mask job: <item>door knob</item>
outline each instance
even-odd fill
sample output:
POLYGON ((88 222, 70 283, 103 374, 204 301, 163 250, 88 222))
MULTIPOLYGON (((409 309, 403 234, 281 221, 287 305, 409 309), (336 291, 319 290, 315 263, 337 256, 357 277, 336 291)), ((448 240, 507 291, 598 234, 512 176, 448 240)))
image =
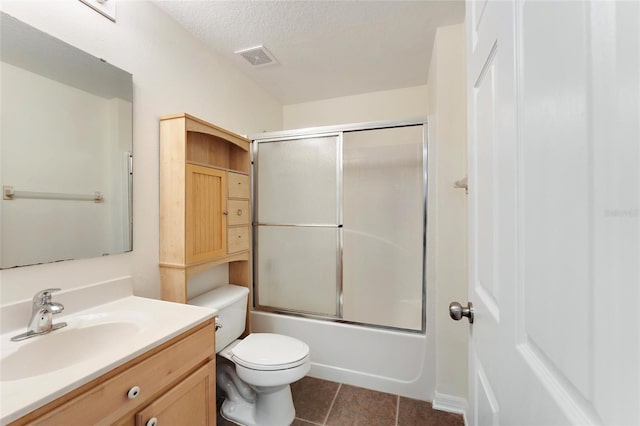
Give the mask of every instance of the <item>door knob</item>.
POLYGON ((470 323, 474 323, 474 309, 472 303, 468 302, 468 307, 463 307, 460 303, 456 302, 451 302, 449 306, 449 311, 451 318, 457 321, 463 317, 467 317, 470 323))

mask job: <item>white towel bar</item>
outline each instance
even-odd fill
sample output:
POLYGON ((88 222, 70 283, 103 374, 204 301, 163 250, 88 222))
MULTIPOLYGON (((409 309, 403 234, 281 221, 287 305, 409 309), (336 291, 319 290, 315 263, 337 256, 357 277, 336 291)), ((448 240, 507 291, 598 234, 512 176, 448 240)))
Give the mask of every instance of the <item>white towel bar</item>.
POLYGON ((92 201, 96 203, 100 203, 104 201, 104 199, 101 192, 97 191, 92 194, 77 194, 59 193, 43 192, 21 191, 15 191, 12 186, 6 185, 3 188, 3 200, 13 200, 17 198, 44 199, 66 200, 85 201, 92 201))

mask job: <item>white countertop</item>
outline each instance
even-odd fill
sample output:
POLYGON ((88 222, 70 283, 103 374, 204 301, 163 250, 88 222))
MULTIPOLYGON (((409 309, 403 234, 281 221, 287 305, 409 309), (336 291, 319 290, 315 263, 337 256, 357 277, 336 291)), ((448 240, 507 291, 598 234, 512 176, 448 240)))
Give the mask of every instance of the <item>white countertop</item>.
MULTIPOLYGON (((138 356, 216 315, 216 310, 127 295, 118 299, 79 311, 54 316, 54 324, 63 321, 69 324, 65 327, 45 335, 33 337, 20 342, 11 342, 10 338, 27 330, 3 330, 0 342, 0 354, 5 365, 0 362, 0 424, 5 425, 138 356), (48 363, 39 362, 35 365, 25 365, 28 377, 16 371, 23 368, 6 368, 11 358, 28 363, 30 359, 21 356, 21 348, 37 341, 38 347, 46 348, 48 363), (85 337, 79 347, 88 349, 72 364, 63 358, 65 350, 77 350, 68 346, 58 351, 55 345, 70 340, 61 334, 82 336, 83 331, 85 337), (86 332, 88 323, 91 327, 109 327, 117 323, 113 330, 119 331, 112 336, 92 342, 86 332), (54 369, 50 371, 49 365, 54 369)), ((55 300, 65 304, 65 311, 69 308, 62 297, 53 296, 55 300)), ((70 300, 79 297, 75 294, 70 300)), ((24 318, 25 323, 30 319, 24 318)))

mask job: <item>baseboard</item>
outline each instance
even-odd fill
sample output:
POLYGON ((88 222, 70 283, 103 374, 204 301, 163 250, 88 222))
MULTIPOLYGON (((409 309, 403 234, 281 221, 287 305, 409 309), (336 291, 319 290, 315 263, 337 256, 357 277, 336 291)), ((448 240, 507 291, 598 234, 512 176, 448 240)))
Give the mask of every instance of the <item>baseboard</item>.
POLYGON ((442 394, 436 391, 432 404, 433 408, 439 410, 459 414, 461 414, 463 417, 465 425, 468 425, 466 412, 468 407, 467 400, 463 398, 445 394, 442 394))

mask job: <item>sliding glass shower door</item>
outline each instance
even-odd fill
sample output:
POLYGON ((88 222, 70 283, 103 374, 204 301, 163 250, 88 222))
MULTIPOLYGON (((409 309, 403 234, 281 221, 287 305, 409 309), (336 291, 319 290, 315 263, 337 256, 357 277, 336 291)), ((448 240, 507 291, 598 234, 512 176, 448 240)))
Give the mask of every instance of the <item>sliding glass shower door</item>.
POLYGON ((423 123, 375 128, 354 128, 310 135, 280 136, 256 140, 254 148, 255 256, 254 261, 255 309, 299 314, 348 322, 417 331, 424 331, 424 265, 426 176, 425 171, 425 127, 423 123))
POLYGON ((344 217, 343 238, 343 318, 348 321, 417 330, 422 328, 422 266, 424 227, 424 197, 422 125, 394 128, 344 132, 344 146, 343 213, 344 217))
POLYGON ((257 299, 260 305, 288 311, 339 317, 340 268, 339 264, 340 232, 339 190, 340 174, 339 161, 341 152, 339 135, 327 135, 319 137, 306 137, 283 140, 266 141, 259 144, 258 155, 255 160, 255 237, 256 241, 254 281, 261 283, 257 286, 257 299))

